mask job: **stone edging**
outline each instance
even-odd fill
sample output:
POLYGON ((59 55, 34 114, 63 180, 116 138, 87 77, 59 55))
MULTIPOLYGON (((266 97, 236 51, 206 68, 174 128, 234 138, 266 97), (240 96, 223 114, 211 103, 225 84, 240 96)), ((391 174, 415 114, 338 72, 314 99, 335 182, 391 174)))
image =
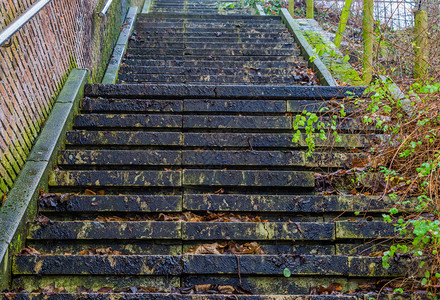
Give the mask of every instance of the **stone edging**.
POLYGON ((294 20, 286 8, 281 8, 280 15, 284 23, 285 23, 289 30, 293 34, 295 41, 300 45, 302 54, 306 60, 308 60, 309 64, 312 68, 317 74, 323 85, 332 86, 339 86, 327 68, 323 63, 321 59, 318 56, 312 63, 309 59, 315 54, 312 48, 305 38, 300 29, 295 19, 294 20))
POLYGON ((109 61, 105 74, 102 80, 102 84, 112 84, 116 83, 117 78, 121 62, 126 50, 129 38, 133 30, 138 8, 136 7, 130 7, 127 13, 124 23, 122 31, 121 31, 115 46, 113 50, 112 56, 109 61))
POLYGON ((36 217, 39 190, 47 188, 48 173, 53 167, 55 163, 58 150, 63 144, 63 137, 66 131, 70 128, 74 116, 77 112, 79 100, 83 97, 84 87, 88 79, 88 69, 73 69, 70 74, 53 107, 51 113, 42 129, 25 165, 17 178, 15 183, 0 209, 0 291, 4 288, 8 288, 11 277, 11 256, 24 246, 27 228, 26 223, 36 217))

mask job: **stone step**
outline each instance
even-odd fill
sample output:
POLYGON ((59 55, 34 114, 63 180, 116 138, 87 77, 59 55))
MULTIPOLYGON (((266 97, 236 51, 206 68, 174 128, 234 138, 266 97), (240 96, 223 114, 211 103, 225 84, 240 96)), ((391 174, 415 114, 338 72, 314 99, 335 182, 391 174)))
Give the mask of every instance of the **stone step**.
POLYGON ((182 24, 198 24, 227 25, 233 24, 234 25, 250 25, 254 24, 261 25, 269 24, 267 25, 278 24, 282 24, 282 20, 280 17, 276 18, 261 18, 257 17, 251 18, 250 17, 237 19, 226 19, 224 18, 220 19, 212 17, 213 18, 192 18, 180 15, 175 17, 163 18, 159 18, 149 17, 145 15, 139 15, 137 19, 138 24, 161 24, 165 23, 182 24))
POLYGON ((229 76, 240 75, 247 76, 262 75, 260 76, 269 75, 277 75, 282 76, 291 75, 295 76, 307 67, 303 66, 299 66, 291 62, 291 66, 286 68, 250 68, 242 67, 241 69, 237 68, 221 68, 220 66, 216 68, 198 67, 150 67, 137 67, 133 66, 129 67, 120 67, 120 73, 131 74, 162 74, 185 75, 225 75, 229 76))
MULTIPOLYGON (((177 67, 188 68, 192 67, 197 68, 226 68, 243 69, 247 68, 264 69, 268 68, 277 69, 282 69, 295 67, 298 65, 304 65, 308 64, 302 58, 288 58, 284 61, 280 60, 268 61, 270 60, 256 60, 255 57, 249 57, 253 59, 246 61, 247 60, 235 61, 228 61, 224 60, 220 61, 212 59, 212 60, 191 60, 187 59, 183 60, 175 60, 171 61, 167 60, 153 60, 131 59, 124 59, 123 62, 122 67, 136 67, 140 65, 145 68, 150 67, 177 67)), ((267 57, 260 56, 259 58, 263 59, 267 57)), ((237 58, 236 56, 231 58, 237 58)))
MULTIPOLYGON (((71 131, 67 133, 66 141, 67 145, 88 146, 150 146, 173 147, 177 146, 194 147, 225 148, 229 147, 251 149, 266 148, 275 149, 280 148, 288 150, 306 147, 305 135, 298 144, 292 142, 292 133, 286 133, 196 133, 162 132, 104 131, 71 131)), ((326 142, 318 138, 314 141, 317 147, 352 148, 362 148, 370 146, 370 141, 373 137, 368 135, 354 134, 340 134, 341 142, 335 142, 330 136, 326 142)))
POLYGON ((140 255, 136 256, 116 255, 107 256, 97 255, 19 255, 14 258, 13 266, 16 275, 122 275, 126 276, 139 275, 179 276, 184 275, 236 275, 239 271, 241 275, 256 276, 282 276, 285 269, 289 269, 293 276, 310 275, 360 277, 395 277, 405 272, 409 265, 409 261, 402 260, 388 269, 382 268, 382 258, 367 257, 292 255, 279 256, 271 255, 184 255, 180 256, 162 255, 140 255))
POLYGON ((166 128, 170 129, 175 128, 182 128, 183 124, 183 116, 179 115, 162 115, 150 114, 146 115, 142 114, 80 114, 75 118, 74 125, 77 129, 86 128, 115 128, 126 127, 141 128, 145 129, 150 128, 166 128))
POLYGON ((192 75, 144 74, 129 74, 121 73, 118 77, 119 83, 144 83, 148 82, 155 83, 179 83, 183 84, 187 83, 192 84, 207 84, 212 83, 219 84, 217 83, 228 84, 263 84, 261 85, 276 84, 288 85, 297 84, 308 85, 308 81, 301 81, 302 77, 298 77, 298 80, 295 80, 295 76, 291 75, 280 76, 272 75, 200 75, 202 76, 192 75))
POLYGON ((147 56, 151 55, 153 57, 159 55, 188 56, 192 55, 197 56, 201 55, 214 56, 282 56, 295 56, 299 55, 299 49, 244 49, 240 48, 234 49, 218 49, 214 48, 196 49, 187 49, 169 48, 165 49, 147 48, 133 48, 131 47, 127 49, 127 55, 138 55, 147 56))
POLYGON ((265 171, 217 170, 194 170, 172 171, 125 171, 121 170, 117 171, 72 171, 52 171, 49 176, 49 186, 56 187, 68 186, 75 187, 167 187, 192 186, 239 186, 288 187, 292 188, 296 187, 313 188, 315 183, 313 172, 299 171, 265 171))
POLYGON ((266 99, 275 100, 279 99, 292 100, 335 100, 345 98, 350 94, 352 96, 361 96, 366 88, 360 87, 334 87, 318 86, 314 87, 296 86, 287 86, 267 85, 263 86, 241 85, 226 85, 222 86, 206 84, 202 86, 189 84, 184 85, 180 84, 132 84, 128 85, 120 84, 113 85, 97 84, 85 85, 85 96, 91 97, 114 98, 142 98, 153 97, 162 98, 171 97, 174 99, 186 98, 239 99, 266 99))
POLYGON ((286 31, 279 32, 263 33, 232 32, 225 31, 209 32, 193 32, 189 33, 181 32, 175 32, 171 29, 167 30, 140 30, 136 31, 138 37, 134 40, 142 41, 146 41, 148 40, 153 41, 157 41, 165 39, 184 39, 189 40, 197 38, 201 39, 206 38, 216 39, 227 38, 252 39, 252 40, 263 39, 271 39, 286 40, 291 41, 292 35, 286 31))
POLYGON ((205 27, 171 27, 167 26, 159 27, 160 23, 158 26, 152 28, 147 26, 143 27, 136 28, 138 36, 147 35, 151 32, 153 33, 158 32, 180 33, 186 36, 190 36, 200 34, 214 33, 215 37, 220 32, 236 33, 249 34, 270 34, 289 33, 285 26, 277 26, 274 28, 259 27, 255 26, 249 27, 239 27, 235 26, 227 27, 211 27, 213 26, 205 27))
POLYGON ((397 231, 393 226, 387 223, 378 221, 359 221, 315 222, 213 222, 151 221, 52 221, 47 224, 30 223, 27 239, 32 240, 113 240, 119 239, 126 240, 167 240, 204 241, 208 240, 217 241, 227 240, 244 241, 294 241, 336 241, 372 239, 382 238, 384 239, 398 236, 397 231))
POLYGON ((370 213, 377 213, 386 212, 393 204, 389 198, 382 199, 378 196, 338 196, 304 195, 269 195, 231 194, 186 194, 184 195, 96 195, 92 196, 84 195, 72 195, 66 200, 61 201, 60 197, 52 197, 46 201, 40 202, 40 211, 45 213, 56 212, 88 213, 95 212, 119 212, 148 213, 193 211, 207 212, 251 212, 258 213, 262 212, 279 213, 306 213, 351 212, 359 211, 368 206, 370 213))
MULTIPOLYGON (((207 20, 211 21, 224 22, 237 21, 237 17, 233 16, 222 15, 214 14, 208 15, 210 14, 182 14, 160 13, 151 12, 147 14, 138 14, 138 20, 159 20, 172 18, 177 19, 181 18, 194 20, 207 20)), ((248 15, 242 15, 238 21, 256 20, 265 21, 281 20, 281 16, 270 16, 248 15)), ((168 3, 163 2, 165 5, 177 3, 173 1, 171 1, 168 3)), ((217 1, 212 2, 217 4, 217 1)), ((233 0, 229 2, 234 2, 233 0)))
POLYGON ((196 37, 180 35, 182 36, 172 36, 168 35, 159 37, 145 36, 140 37, 138 40, 132 40, 128 43, 135 45, 140 45, 144 44, 148 46, 150 44, 167 44, 167 45, 171 43, 188 44, 190 45, 202 43, 206 44, 211 43, 245 43, 250 46, 254 45, 258 45, 263 46, 267 44, 277 44, 275 43, 283 44, 291 41, 289 36, 284 34, 280 34, 279 36, 274 35, 274 36, 266 38, 247 37, 231 36, 224 36, 223 35, 217 36, 196 37))
POLYGON ((238 43, 231 42, 226 45, 221 40, 216 42, 202 43, 195 43, 181 42, 177 43, 171 42, 154 42, 156 43, 148 42, 144 43, 134 42, 129 43, 130 49, 134 49, 139 48, 144 49, 165 48, 186 50, 207 49, 225 50, 230 49, 236 50, 242 49, 249 50, 253 50, 257 49, 262 50, 271 50, 294 49, 298 48, 296 44, 282 41, 280 42, 272 43, 256 44, 246 43, 236 42, 238 43))
POLYGON ((144 55, 140 54, 136 55, 132 54, 126 54, 124 61, 128 59, 133 61, 137 61, 136 65, 140 65, 141 62, 150 61, 154 62, 163 60, 172 63, 180 61, 184 61, 195 66, 199 64, 204 65, 208 61, 217 64, 221 64, 225 63, 225 65, 232 63, 236 64, 239 63, 245 63, 249 64, 270 62, 271 63, 280 63, 280 65, 284 63, 292 64, 298 62, 300 58, 298 56, 292 55, 288 56, 284 55, 271 55, 249 56, 238 56, 228 55, 230 56, 220 55, 215 56, 207 55, 190 55, 186 56, 170 55, 144 55))
POLYGON ((159 22, 153 21, 149 22, 143 21, 138 21, 136 24, 136 29, 164 29, 181 30, 186 32, 190 32, 196 29, 207 29, 209 30, 214 29, 223 30, 230 31, 228 30, 247 29, 272 29, 272 31, 276 31, 280 30, 284 31, 287 29, 281 21, 269 23, 265 22, 240 22, 228 23, 222 22, 214 23, 209 20, 202 22, 189 22, 186 20, 181 21, 175 21, 159 22))
POLYGON ((181 166, 189 167, 194 166, 240 166, 283 167, 336 168, 351 167, 351 162, 355 159, 361 160, 365 155, 354 153, 335 153, 319 152, 315 153, 310 157, 306 157, 306 152, 298 151, 218 151, 185 150, 183 151, 172 150, 66 150, 61 152, 57 163, 65 169, 70 165, 79 166, 181 166))
MULTIPOLYGON (((324 295, 238 295, 232 295, 228 294, 224 295, 214 294, 195 294, 191 295, 167 293, 143 293, 141 288, 137 293, 95 293, 91 292, 78 294, 73 289, 73 293, 66 293, 50 294, 50 300, 84 300, 88 299, 111 300, 149 300, 153 299, 172 300, 198 300, 201 298, 208 300, 219 300, 225 297, 229 297, 233 296, 234 299, 243 300, 296 300, 300 299, 305 300, 364 300, 363 295, 359 296, 345 295, 332 296, 324 295)), ((34 293, 27 293, 19 294, 13 299, 11 294, 5 293, 3 294, 7 299, 26 300, 40 300, 45 298, 48 294, 34 293)), ((0 298, 2 294, 0 293, 0 298)))

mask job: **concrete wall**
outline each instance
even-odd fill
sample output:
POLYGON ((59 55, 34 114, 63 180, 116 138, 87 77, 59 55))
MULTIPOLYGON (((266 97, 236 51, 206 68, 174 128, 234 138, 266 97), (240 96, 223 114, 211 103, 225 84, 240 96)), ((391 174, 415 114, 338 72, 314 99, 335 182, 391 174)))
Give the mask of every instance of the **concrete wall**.
MULTIPOLYGON (((0 197, 8 192, 25 161, 42 125, 50 112, 53 102, 61 88, 70 69, 76 67, 90 69, 91 82, 99 82, 103 75, 108 60, 121 27, 128 5, 142 6, 143 0, 118 0, 114 0, 107 17, 100 18, 96 12, 102 8, 105 0, 53 0, 46 7, 14 36, 13 45, 8 48, 0 48, 0 197)), ((0 30, 5 27, 36 0, 0 0, 0 30)))

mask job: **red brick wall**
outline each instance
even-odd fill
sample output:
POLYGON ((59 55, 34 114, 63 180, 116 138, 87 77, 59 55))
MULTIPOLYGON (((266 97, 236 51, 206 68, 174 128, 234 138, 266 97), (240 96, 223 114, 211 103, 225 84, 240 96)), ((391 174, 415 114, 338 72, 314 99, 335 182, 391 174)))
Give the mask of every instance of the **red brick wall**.
MULTIPOLYGON (((0 48, 0 196, 7 193, 20 170, 23 165, 42 124, 47 117, 54 101, 70 69, 74 67, 89 68, 93 82, 98 82, 102 76, 125 13, 127 0, 115 0, 108 15, 103 18, 99 18, 96 13, 102 8, 104 0, 53 0, 46 7, 14 36, 12 48, 0 48)), ((36 0, 0 0, 0 30, 5 27, 36 0)))

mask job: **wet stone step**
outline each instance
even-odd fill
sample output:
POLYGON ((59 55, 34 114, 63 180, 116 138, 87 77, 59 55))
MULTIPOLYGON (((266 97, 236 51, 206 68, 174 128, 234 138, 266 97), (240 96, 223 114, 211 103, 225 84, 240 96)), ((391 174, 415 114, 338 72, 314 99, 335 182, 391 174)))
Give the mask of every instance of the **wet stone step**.
POLYGON ((228 170, 184 170, 183 175, 182 184, 186 186, 226 186, 267 187, 292 187, 313 188, 315 184, 313 172, 297 171, 250 171, 228 170))
POLYGON ((223 100, 201 99, 185 99, 183 104, 185 112, 205 112, 228 113, 287 113, 287 104, 285 100, 267 100, 263 101, 257 100, 223 100))
POLYGON ((278 24, 282 24, 281 18, 273 19, 267 18, 263 19, 259 18, 249 18, 237 20, 229 19, 221 19, 211 18, 207 19, 185 18, 156 18, 146 17, 142 16, 138 16, 138 24, 149 24, 153 25, 158 24, 191 24, 189 25, 198 24, 210 24, 216 26, 217 24, 224 25, 242 25, 246 26, 255 24, 256 25, 278 24))
POLYGON ((312 157, 307 157, 306 152, 292 151, 182 151, 182 164, 186 166, 258 166, 265 167, 269 166, 284 167, 346 167, 350 167, 354 159, 360 160, 364 157, 360 154, 330 153, 321 152, 313 153, 312 157))
MULTIPOLYGON (((279 148, 290 148, 304 147, 306 146, 305 137, 301 139, 298 144, 292 142, 292 134, 276 133, 270 133, 266 134, 258 133, 185 133, 183 137, 183 145, 190 147, 243 147, 251 150, 254 148, 270 148, 274 149, 279 148)), ((336 148, 361 148, 369 146, 369 140, 368 136, 355 134, 340 134, 341 142, 334 142, 330 140, 324 141, 318 138, 314 141, 317 147, 329 147, 329 144, 336 148)))
POLYGON ((169 48, 165 49, 149 48, 135 48, 131 47, 127 49, 127 55, 141 55, 145 56, 150 55, 173 55, 188 56, 192 55, 223 56, 260 56, 264 55, 269 56, 290 56, 294 55, 298 56, 301 52, 297 49, 254 49, 256 50, 248 49, 244 49, 241 47, 238 49, 219 49, 215 48, 193 49, 187 49, 169 48))
POLYGON ((236 69, 245 68, 278 68, 282 69, 289 68, 294 68, 300 65, 305 65, 306 63, 299 59, 297 60, 289 59, 290 61, 245 61, 227 61, 205 60, 196 61, 180 60, 171 61, 161 60, 153 60, 131 59, 124 59, 123 65, 136 67, 135 66, 141 65, 145 67, 157 67, 161 66, 176 67, 182 67, 189 68, 187 67, 210 68, 238 68, 236 69))
POLYGON ((260 44, 251 44, 239 41, 235 42, 229 42, 228 45, 221 41, 205 43, 201 42, 200 43, 194 42, 166 42, 168 41, 152 42, 149 41, 144 43, 130 43, 129 45, 130 49, 140 48, 145 49, 163 48, 178 49, 190 50, 201 49, 214 49, 218 50, 237 49, 245 49, 250 50, 255 49, 264 50, 268 50, 275 49, 273 50, 286 49, 294 49, 298 48, 296 44, 283 41, 260 44))
POLYGON ((197 44, 206 45, 213 43, 224 43, 226 42, 234 44, 244 44, 247 46, 253 46, 255 47, 260 46, 264 46, 270 44, 275 45, 294 44, 293 41, 290 41, 288 36, 283 35, 275 36, 271 38, 253 38, 234 36, 222 36, 222 34, 217 34, 212 37, 203 37, 205 38, 197 37, 179 36, 173 37, 174 36, 158 37, 141 37, 140 40, 130 41, 130 46, 137 47, 143 46, 148 47, 158 45, 170 45, 174 48, 173 44, 188 45, 193 47, 197 44))
POLYGON ((293 56, 275 55, 248 56, 227 56, 193 55, 184 56, 162 55, 140 55, 126 54, 126 58, 132 60, 143 61, 147 60, 154 61, 160 60, 171 61, 183 61, 197 65, 197 61, 209 61, 217 63, 227 63, 231 62, 235 63, 239 62, 242 63, 244 62, 251 63, 258 62, 256 63, 264 62, 277 63, 275 62, 286 63, 294 63, 298 62, 299 57, 294 55, 293 56))
POLYGON ((231 23, 224 23, 198 22, 197 23, 184 21, 178 22, 144 22, 141 20, 136 23, 136 28, 143 29, 157 29, 155 28, 162 29, 171 28, 174 30, 188 29, 189 33, 190 32, 195 29, 218 29, 222 30, 251 29, 273 29, 274 31, 281 30, 286 30, 286 28, 281 22, 277 23, 231 23))
POLYGON ((143 41, 156 41, 174 39, 182 39, 186 41, 191 41, 191 40, 207 38, 210 39, 218 39, 218 40, 230 38, 242 40, 245 39, 255 40, 262 39, 273 39, 277 41, 292 42, 292 35, 288 32, 257 33, 239 32, 229 32, 225 31, 217 32, 194 32, 190 33, 180 32, 175 32, 170 29, 167 30, 141 30, 137 31, 138 35, 138 40, 143 41))
POLYGON ((277 76, 275 75, 284 76, 296 76, 297 73, 301 71, 296 64, 291 64, 290 68, 247 68, 243 66, 242 68, 221 68, 220 66, 216 68, 210 68, 193 66, 193 68, 189 67, 150 67, 152 66, 144 67, 120 67, 120 73, 133 74, 162 74, 185 75, 213 75, 222 76, 220 75, 233 76, 241 75, 244 76, 277 76))
POLYGON ((210 223, 196 222, 186 222, 182 224, 182 240, 208 240, 217 241, 221 240, 250 241, 280 241, 284 240, 307 241, 315 241, 319 240, 326 241, 334 240, 334 223, 294 222, 296 223, 266 222, 257 223, 247 222, 229 222, 225 223, 215 222, 210 223))
POLYGON ((214 212, 219 211, 260 212, 290 212, 313 213, 338 212, 352 212, 359 211, 368 206, 370 212, 386 212, 393 204, 390 199, 379 199, 379 197, 367 196, 323 196, 301 195, 268 195, 212 194, 187 194, 183 196, 183 209, 190 211, 210 211, 214 212))
POLYGON ((96 195, 92 196, 84 195, 73 195, 66 201, 61 201, 58 199, 49 198, 40 200, 40 211, 43 212, 125 212, 182 212, 182 196, 178 195, 96 195))
MULTIPOLYGON (((219 300, 232 295, 214 295, 208 294, 202 295, 198 294, 194 295, 186 295, 178 294, 160 293, 156 294, 152 293, 84 293, 78 294, 74 292, 72 293, 63 293, 47 295, 36 293, 29 293, 19 294, 14 298, 9 294, 4 294, 10 298, 7 300, 41 300, 50 297, 50 300, 129 300, 149 300, 153 299, 170 300, 198 300, 202 297, 207 300, 219 300)), ((233 295, 233 298, 239 300, 364 300, 364 298, 360 297, 345 295, 330 296, 326 295, 233 295)))
POLYGON ((138 99, 120 99, 90 98, 86 98, 81 100, 81 111, 97 112, 101 111, 112 112, 164 112, 162 113, 182 112, 183 108, 183 100, 172 100, 138 99))
POLYGON ((29 227, 29 233, 27 238, 30 240, 113 240, 117 239, 126 240, 150 240, 154 239, 163 240, 180 240, 182 235, 181 232, 181 222, 137 221, 108 222, 88 221, 53 221, 45 225, 37 223, 31 223, 29 227))
POLYGON ((336 230, 336 237, 339 239, 373 239, 386 238, 399 237, 399 234, 397 228, 391 224, 385 222, 379 221, 338 221, 335 222, 336 230))
POLYGON ((298 84, 302 81, 294 81, 294 75, 277 76, 275 75, 240 75, 240 74, 231 76, 225 75, 203 75, 199 76, 195 75, 185 75, 151 74, 127 74, 121 73, 118 80, 122 83, 132 82, 137 83, 145 82, 164 83, 187 83, 191 84, 212 83, 218 83, 229 84, 233 83, 238 84, 263 84, 267 85, 272 84, 276 84, 293 85, 298 84))
MULTIPOLYGON (((177 18, 177 19, 181 18, 199 20, 218 20, 219 22, 228 21, 235 21, 238 19, 233 16, 227 16, 215 14, 210 15, 208 14, 198 14, 200 15, 192 14, 181 14, 161 13, 157 13, 151 12, 147 14, 139 14, 138 18, 143 20, 152 19, 152 20, 159 19, 177 18)), ((281 20, 280 16, 270 16, 248 15, 244 15, 240 17, 240 21, 247 20, 264 20, 262 21, 269 20, 267 21, 274 20, 281 20)), ((171 4, 175 4, 178 2, 172 1, 164 2, 159 2, 165 5, 171 4)), ((216 5, 217 1, 211 1, 216 5)), ((236 1, 229 1, 233 3, 236 1)))
POLYGON ((127 145, 138 146, 178 146, 183 144, 183 134, 179 132, 141 132, 143 131, 135 132, 113 131, 80 131, 69 131, 66 135, 66 143, 70 145, 122 145, 129 146, 127 145))
POLYGON ((123 187, 121 186, 130 187, 176 187, 181 185, 181 171, 52 171, 49 176, 49 186, 54 186, 93 187, 123 187))
MULTIPOLYGON (((64 255, 65 253, 69 253, 73 255, 80 255, 78 254, 85 250, 94 253, 99 250, 103 252, 103 253, 119 251, 124 255, 182 255, 182 241, 178 240, 157 239, 155 240, 148 239, 128 240, 124 239, 120 240, 109 240, 103 239, 99 240, 95 239, 87 240, 83 239, 81 240, 33 240, 27 242, 27 246, 35 249, 41 253, 53 255, 64 255)), ((327 254, 322 251, 318 252, 314 249, 316 254, 317 253, 327 254)), ((302 254, 311 252, 304 252, 303 250, 302 254)))
POLYGON ((178 256, 153 255, 147 256, 131 256, 117 255, 105 256, 89 255, 85 256, 71 255, 49 255, 27 256, 16 256, 13 267, 16 275, 114 275, 163 275, 172 276, 183 274, 182 263, 182 258, 178 256))
MULTIPOLYGON (((137 293, 133 294, 125 293, 115 294, 117 293, 102 293, 112 287, 116 290, 129 288, 134 286, 145 287, 155 287, 160 290, 169 291, 175 287, 180 287, 180 278, 176 276, 170 276, 154 275, 144 276, 94 275, 83 275, 79 276, 63 275, 57 275, 35 276, 24 275, 15 277, 12 284, 13 287, 22 288, 26 290, 31 291, 38 289, 42 290, 53 283, 57 287, 64 287, 67 292, 76 294, 76 299, 80 300, 99 299, 109 299, 107 298, 102 298, 110 295, 114 296, 118 299, 139 299, 143 294, 137 293), (86 294, 78 293, 78 287, 83 287, 97 291, 104 288, 98 295, 94 294, 93 298, 88 298, 90 294, 86 294), (124 297, 119 298, 120 294, 124 297), (132 295, 136 297, 131 298, 132 295)), ((46 299, 50 300, 59 298, 53 298, 58 295, 50 292, 45 294, 39 294, 44 298, 36 298, 39 300, 46 299)), ((151 298, 151 294, 147 294, 151 298)), ((22 300, 20 298, 15 300, 22 300)))
POLYGON ((404 273, 408 269, 409 261, 405 262, 395 263, 388 269, 382 268, 382 258, 358 257, 338 256, 284 255, 280 256, 276 255, 186 255, 182 257, 184 265, 183 274, 238 274, 255 276, 262 275, 274 275, 283 276, 284 269, 289 269, 292 275, 351 276, 349 277, 361 276, 394 277, 404 273))
POLYGON ((183 128, 193 128, 204 129, 208 128, 213 129, 260 129, 258 130, 271 129, 279 130, 288 129, 292 129, 292 117, 286 116, 205 116, 194 115, 192 116, 183 116, 183 128))
POLYGON ((78 255, 19 255, 14 258, 14 269, 17 275, 134 275, 167 275, 172 276, 190 274, 228 274, 235 275, 239 272, 244 275, 276 275, 281 276, 286 268, 294 275, 348 276, 353 277, 359 276, 394 277, 404 273, 408 266, 403 259, 388 269, 382 268, 382 258, 334 256, 285 255, 281 256, 269 255, 185 255, 181 256, 151 255, 128 256, 122 255, 101 256, 93 255, 82 256, 78 255))
POLYGON ((94 150, 90 151, 84 150, 67 150, 65 151, 61 151, 58 160, 59 165, 94 165, 133 165, 156 166, 170 166, 181 165, 181 151, 164 151, 156 150, 144 151, 122 150, 94 150))
POLYGON ((93 128, 102 127, 106 128, 121 127, 150 128, 182 128, 182 116, 176 115, 148 115, 126 114, 119 114, 115 115, 111 114, 80 114, 75 118, 74 125, 77 128, 93 128))

